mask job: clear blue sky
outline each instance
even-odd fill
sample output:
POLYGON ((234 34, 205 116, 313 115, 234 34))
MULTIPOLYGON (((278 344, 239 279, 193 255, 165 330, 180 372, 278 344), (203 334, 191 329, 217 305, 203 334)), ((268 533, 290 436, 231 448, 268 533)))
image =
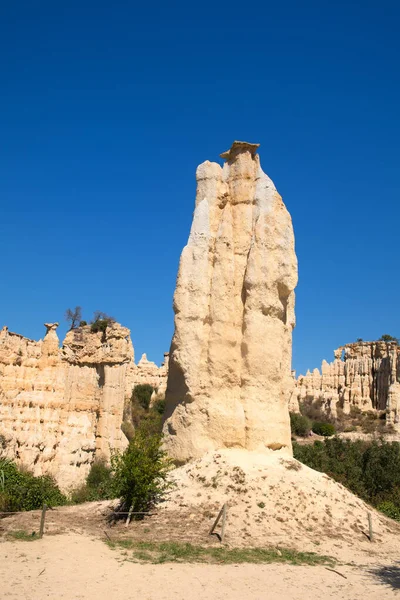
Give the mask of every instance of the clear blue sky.
POLYGON ((300 279, 297 294, 297 326, 294 336, 294 367, 299 372, 318 366, 323 358, 331 358, 333 348, 360 337, 371 340, 385 333, 400 335, 399 223, 400 89, 400 4, 394 0, 335 1, 171 2, 33 1, 3 2, 0 11, 0 197, 1 201, 0 242, 1 261, 0 324, 34 339, 43 336, 43 321, 62 321, 66 307, 82 304, 86 319, 97 309, 110 313, 130 329, 137 359, 143 351, 159 364, 173 333, 172 298, 180 253, 187 240, 194 203, 196 166, 207 159, 217 161, 234 139, 259 142, 263 168, 275 182, 294 220, 300 279))

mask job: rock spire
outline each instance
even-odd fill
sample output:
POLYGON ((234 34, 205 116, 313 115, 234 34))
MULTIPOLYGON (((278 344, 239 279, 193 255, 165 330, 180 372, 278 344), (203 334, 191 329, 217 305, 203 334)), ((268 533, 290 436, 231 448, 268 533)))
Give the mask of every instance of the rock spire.
POLYGON ((166 400, 165 444, 170 455, 178 461, 200 456, 209 450, 234 447, 252 450, 291 448, 288 408, 288 392, 293 384, 291 373, 292 330, 294 326, 294 291, 297 281, 297 263, 291 218, 273 183, 261 168, 257 151, 258 145, 235 141, 231 148, 220 156, 225 160, 224 166, 207 161, 198 167, 196 204, 189 240, 182 253, 174 298, 175 328, 171 348, 166 400))

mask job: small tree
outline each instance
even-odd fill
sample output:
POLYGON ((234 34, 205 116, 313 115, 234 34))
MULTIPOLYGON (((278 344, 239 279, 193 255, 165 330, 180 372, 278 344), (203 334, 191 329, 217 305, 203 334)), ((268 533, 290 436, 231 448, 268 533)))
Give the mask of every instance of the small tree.
POLYGON ((112 481, 114 497, 120 497, 124 509, 131 509, 135 512, 147 512, 156 502, 161 500, 171 485, 167 480, 167 476, 172 464, 161 447, 162 434, 149 435, 147 430, 139 428, 124 453, 114 453, 111 458, 111 467, 113 475, 112 481))
POLYGON ((65 317, 66 321, 70 323, 70 328, 71 330, 76 328, 80 322, 82 317, 82 310, 80 306, 76 306, 75 309, 72 309, 68 308, 65 313, 65 317))
POLYGON ((291 430, 292 434, 297 436, 304 437, 308 436, 310 432, 312 423, 308 417, 297 413, 290 413, 290 418, 291 430))
POLYGON ((380 337, 380 341, 390 342, 394 342, 399 343, 399 342, 398 338, 392 336, 388 334, 384 334, 380 337))
POLYGON ((139 404, 143 409, 147 410, 149 407, 151 398, 154 388, 149 384, 139 384, 134 387, 132 393, 131 400, 133 403, 135 402, 139 404))
POLYGON ((99 331, 105 332, 107 327, 111 324, 115 322, 115 319, 111 316, 103 312, 99 311, 95 311, 93 318, 91 322, 91 332, 96 333, 99 331))

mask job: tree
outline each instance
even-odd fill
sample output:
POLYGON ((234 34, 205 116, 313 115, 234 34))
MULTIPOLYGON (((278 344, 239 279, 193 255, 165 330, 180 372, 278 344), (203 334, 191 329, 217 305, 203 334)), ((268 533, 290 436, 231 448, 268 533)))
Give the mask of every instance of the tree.
POLYGON ((149 384, 136 384, 133 389, 131 399, 132 402, 137 402, 143 409, 147 410, 149 407, 151 398, 154 388, 149 384))
POLYGON ((65 313, 65 317, 66 321, 71 323, 70 328, 71 330, 76 328, 80 322, 82 317, 82 310, 80 306, 76 306, 73 310, 69 308, 67 309, 65 313))
POLYGON ((135 512, 146 512, 156 503, 164 498, 166 492, 171 486, 168 480, 168 474, 171 468, 171 463, 161 448, 161 434, 151 434, 145 429, 139 427, 124 453, 114 452, 111 457, 111 464, 113 492, 113 496, 121 499, 122 505, 126 510, 131 508, 135 512))
POLYGON ((392 336, 388 334, 384 334, 380 337, 380 341, 390 342, 394 342, 399 343, 399 342, 398 338, 392 336))
POLYGON ((115 322, 115 318, 103 312, 99 311, 95 311, 91 323, 91 332, 94 333, 101 331, 105 334, 106 328, 111 324, 115 322))

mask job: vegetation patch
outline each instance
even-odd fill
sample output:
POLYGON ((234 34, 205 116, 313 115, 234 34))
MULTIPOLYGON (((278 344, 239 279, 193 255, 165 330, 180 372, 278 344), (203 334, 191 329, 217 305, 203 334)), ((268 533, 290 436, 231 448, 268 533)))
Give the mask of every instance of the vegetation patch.
POLYGON ((310 419, 306 416, 299 413, 290 413, 290 417, 291 431, 293 435, 301 437, 307 437, 311 431, 312 423, 310 419))
POLYGON ((42 508, 43 504, 45 503, 52 507, 67 504, 67 499, 60 490, 52 477, 48 476, 44 476, 36 477, 23 467, 20 467, 10 460, 4 458, 0 460, 0 512, 12 512, 27 511, 42 508))
POLYGON ((99 458, 94 461, 92 465, 85 483, 72 491, 70 499, 73 504, 77 504, 85 502, 101 500, 106 500, 114 498, 113 492, 111 467, 109 466, 104 458, 99 458))
POLYGON ((241 548, 209 547, 195 546, 189 543, 165 542, 161 543, 145 542, 137 542, 130 540, 122 540, 111 542, 107 540, 109 547, 114 549, 118 548, 131 551, 127 559, 136 562, 149 562, 156 564, 171 562, 180 563, 208 563, 229 564, 252 563, 260 564, 275 563, 288 563, 294 565, 328 565, 332 566, 336 563, 333 558, 310 552, 299 552, 284 548, 241 548))
POLYGON ((383 512, 390 517, 400 521, 400 444, 396 442, 389 443, 382 441, 367 442, 359 440, 353 442, 335 437, 322 441, 317 441, 312 445, 304 446, 294 443, 293 448, 295 458, 313 469, 325 473, 345 486, 361 498, 383 512))
POLYGON ((316 435, 320 435, 326 437, 333 436, 336 432, 334 425, 330 423, 322 422, 314 422, 312 426, 312 430, 316 435))
POLYGON ((168 474, 173 465, 161 448, 162 434, 150 434, 143 425, 136 430, 135 434, 124 453, 113 453, 111 459, 111 469, 112 475, 111 484, 113 496, 121 499, 121 509, 136 512, 148 512, 153 505, 162 499, 171 486, 167 479, 168 474))
POLYGON ((34 541, 40 539, 38 533, 36 532, 29 533, 24 530, 15 530, 17 531, 12 531, 7 533, 7 540, 24 541, 34 541))

